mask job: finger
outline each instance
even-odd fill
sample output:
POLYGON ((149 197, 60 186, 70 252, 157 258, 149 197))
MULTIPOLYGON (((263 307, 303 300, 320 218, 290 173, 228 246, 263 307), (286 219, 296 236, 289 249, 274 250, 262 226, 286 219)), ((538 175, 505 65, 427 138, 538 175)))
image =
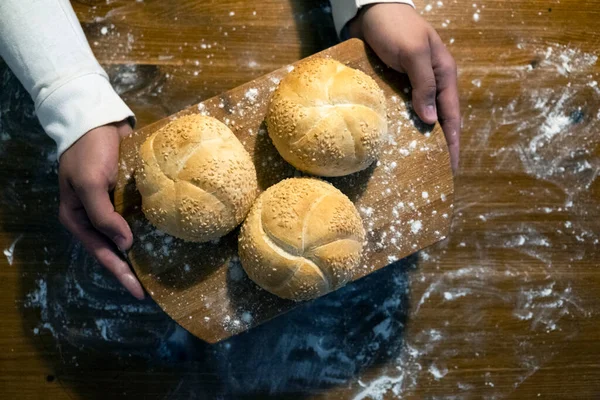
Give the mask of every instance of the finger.
POLYGON ((132 272, 128 264, 117 255, 111 242, 96 231, 87 218, 84 208, 78 210, 67 207, 65 203, 61 203, 59 214, 60 221, 70 232, 80 240, 88 252, 94 256, 99 262, 102 265, 112 272, 122 285, 136 298, 142 300, 144 297, 144 292, 139 282, 132 272))
POLYGON ((122 250, 126 250, 131 247, 133 239, 131 230, 124 218, 116 212, 108 194, 108 188, 100 184, 90 184, 75 189, 86 211, 90 221, 96 229, 111 240, 122 250))
POLYGON ((437 121, 436 98, 436 81, 431 61, 431 52, 428 40, 425 40, 423 44, 409 52, 408 56, 401 60, 401 64, 404 70, 408 75, 410 81, 413 88, 412 95, 413 107, 416 113, 422 121, 429 124, 433 124, 437 121))
POLYGON ((458 169, 459 157, 460 131, 461 126, 460 117, 460 108, 457 81, 457 70, 455 61, 437 34, 434 34, 432 41, 432 62, 438 88, 437 103, 439 118, 441 125, 446 137, 450 154, 452 166, 455 173, 458 169))

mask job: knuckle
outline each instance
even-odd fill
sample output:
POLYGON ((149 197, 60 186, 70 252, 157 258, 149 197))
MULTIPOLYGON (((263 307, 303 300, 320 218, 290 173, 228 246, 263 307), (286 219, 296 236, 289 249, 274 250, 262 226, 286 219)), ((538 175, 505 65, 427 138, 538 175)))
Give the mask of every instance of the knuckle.
POLYGON ((442 117, 442 122, 453 127, 455 132, 460 132, 460 118, 457 116, 453 115, 451 116, 447 116, 443 118, 442 117))
POLYGON ((101 188, 105 186, 105 180, 98 176, 94 174, 85 174, 77 179, 73 179, 73 185, 76 190, 80 190, 91 189, 101 188))
POLYGON ((457 73, 457 65, 454 59, 450 56, 446 57, 445 57, 440 60, 440 68, 443 73, 450 75, 456 75, 457 73))
POLYGON ((419 43, 414 43, 407 46, 406 52, 409 56, 416 57, 424 56, 429 54, 430 50, 429 44, 425 42, 417 42, 419 43))
POLYGON ((106 216, 94 216, 91 220, 93 227, 102 232, 105 232, 111 228, 112 226, 110 219, 106 216))
POLYGON ((435 78, 431 77, 426 79, 419 83, 416 89, 416 90, 420 96, 427 98, 435 97, 436 95, 437 89, 436 82, 435 78))

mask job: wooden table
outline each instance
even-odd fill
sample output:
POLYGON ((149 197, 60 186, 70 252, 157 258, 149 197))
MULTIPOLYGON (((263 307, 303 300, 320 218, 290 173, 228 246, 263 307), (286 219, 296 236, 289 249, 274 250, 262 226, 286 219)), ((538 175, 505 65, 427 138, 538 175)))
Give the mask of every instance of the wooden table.
MULTIPOLYGON (((463 122, 462 163, 456 182, 456 214, 449 240, 301 309, 213 347, 192 338, 174 324, 152 301, 135 302, 84 253, 56 221, 57 191, 53 145, 36 123, 31 101, 6 67, 1 64, 0 123, 0 246, 7 256, 0 259, 0 397, 14 399, 123 398, 172 399, 255 398, 497 398, 598 398, 600 394, 599 266, 600 262, 600 98, 597 57, 599 1, 479 1, 475 4, 455 1, 416 3, 450 48, 459 65, 463 122)), ((123 1, 82 0, 73 2, 97 57, 109 72, 117 89, 136 113, 142 126, 326 47, 336 41, 326 1, 123 1)))

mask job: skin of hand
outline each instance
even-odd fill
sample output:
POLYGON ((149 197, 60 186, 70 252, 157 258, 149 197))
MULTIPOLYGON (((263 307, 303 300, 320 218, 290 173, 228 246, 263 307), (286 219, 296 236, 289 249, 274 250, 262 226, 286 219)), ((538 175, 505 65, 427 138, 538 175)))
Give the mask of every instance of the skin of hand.
POLYGON ((109 195, 116 183, 118 171, 119 143, 121 139, 131 133, 132 129, 126 120, 92 129, 61 155, 59 167, 59 181, 60 195, 59 218, 61 222, 103 266, 110 270, 126 289, 138 299, 144 299, 144 291, 127 263, 119 254, 117 247, 123 252, 131 247, 133 240, 133 235, 126 221, 115 211, 109 195))
POLYGON ((461 125, 457 81, 457 69, 455 61, 437 33, 410 5, 395 3, 379 3, 362 8, 359 14, 348 24, 348 30, 351 37, 357 37, 365 40, 383 62, 399 72, 408 74, 412 87, 412 101, 415 112, 424 123, 432 124, 439 120, 446 137, 450 153, 452 169, 456 174, 459 160, 459 142, 461 125))

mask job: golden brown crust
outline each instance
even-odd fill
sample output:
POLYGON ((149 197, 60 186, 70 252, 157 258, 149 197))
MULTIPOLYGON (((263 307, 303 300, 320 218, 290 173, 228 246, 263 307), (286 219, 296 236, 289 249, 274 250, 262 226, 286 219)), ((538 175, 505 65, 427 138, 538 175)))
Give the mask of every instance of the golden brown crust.
POLYGON ((284 159, 298 169, 315 175, 326 176, 342 176, 365 169, 378 157, 384 137, 387 133, 387 120, 384 94, 373 79, 361 71, 350 68, 332 59, 317 58, 303 62, 282 80, 272 98, 266 118, 269 134, 275 146, 284 159))
POLYGON ((341 287, 351 279, 353 270, 359 263, 365 234, 360 216, 351 201, 335 187, 318 179, 306 178, 294 178, 282 181, 261 194, 254 204, 241 230, 239 241, 239 254, 243 267, 251 279, 264 289, 281 297, 294 300, 305 300, 314 298, 341 287))
POLYGON ((145 141, 140 149, 140 167, 136 173, 136 184, 142 196, 142 209, 149 221, 159 229, 187 241, 204 242, 221 237, 232 230, 243 221, 257 194, 257 183, 256 172, 250 156, 229 128, 214 118, 198 115, 188 115, 179 118, 156 132, 145 141))

